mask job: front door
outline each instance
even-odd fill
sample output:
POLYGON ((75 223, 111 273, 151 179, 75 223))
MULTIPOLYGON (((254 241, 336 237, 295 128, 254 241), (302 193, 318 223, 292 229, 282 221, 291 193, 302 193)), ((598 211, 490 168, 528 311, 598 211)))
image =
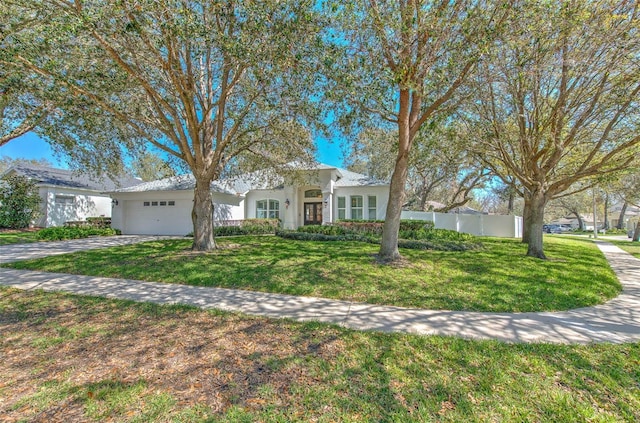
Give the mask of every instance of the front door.
POLYGON ((304 203, 304 225, 322 225, 322 203, 304 203))

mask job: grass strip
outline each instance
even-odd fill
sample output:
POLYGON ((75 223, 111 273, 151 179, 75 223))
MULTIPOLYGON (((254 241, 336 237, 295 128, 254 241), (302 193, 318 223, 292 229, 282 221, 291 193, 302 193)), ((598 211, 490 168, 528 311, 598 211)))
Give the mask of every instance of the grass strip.
POLYGON ((600 251, 589 240, 555 237, 546 239, 545 251, 551 259, 544 261, 525 256, 526 247, 517 240, 482 238, 484 249, 475 251, 441 251, 401 250, 405 260, 401 266, 389 266, 376 263, 377 245, 358 242, 314 242, 289 240, 276 237, 238 237, 219 240, 220 249, 205 253, 189 251, 190 240, 165 240, 57 256, 5 265, 14 268, 204 286, 209 286, 308 296, 313 296, 380 304, 441 310, 462 310, 508 312, 547 311, 565 310, 602 303, 618 294, 621 287, 600 251))
POLYGON ((0 288, 0 373, 0 414, 9 421, 93 421, 108 420, 128 422, 176 421, 265 422, 341 421, 350 422, 395 421, 483 422, 488 421, 640 421, 640 345, 530 345, 354 331, 318 323, 301 323, 198 310, 187 307, 154 305, 40 292, 28 292, 0 288))

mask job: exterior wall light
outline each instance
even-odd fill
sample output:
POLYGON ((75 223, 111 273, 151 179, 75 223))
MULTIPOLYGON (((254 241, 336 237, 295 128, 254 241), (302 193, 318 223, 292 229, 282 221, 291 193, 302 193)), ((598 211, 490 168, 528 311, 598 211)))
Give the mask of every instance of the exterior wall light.
POLYGON ((112 199, 112 205, 117 206, 118 204, 118 200, 116 199, 112 199))
POLYGON ((290 204, 290 200, 287 198, 284 203, 286 208, 288 209, 288 208, 290 204))

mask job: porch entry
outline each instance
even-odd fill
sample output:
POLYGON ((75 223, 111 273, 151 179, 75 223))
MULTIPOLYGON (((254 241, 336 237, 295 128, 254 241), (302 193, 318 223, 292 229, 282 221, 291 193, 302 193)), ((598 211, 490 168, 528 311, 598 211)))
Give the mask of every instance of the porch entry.
POLYGON ((322 225, 322 203, 317 202, 315 203, 304 203, 304 225, 322 225))

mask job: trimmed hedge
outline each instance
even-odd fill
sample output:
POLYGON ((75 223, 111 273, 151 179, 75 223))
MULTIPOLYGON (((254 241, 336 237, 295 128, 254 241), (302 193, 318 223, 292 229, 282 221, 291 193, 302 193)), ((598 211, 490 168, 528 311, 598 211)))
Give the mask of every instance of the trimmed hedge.
MULTIPOLYGON (((312 232, 285 230, 277 230, 276 235, 283 238, 305 241, 355 241, 376 244, 380 243, 380 238, 375 236, 358 233, 347 233, 336 235, 332 235, 328 233, 323 233, 316 228, 312 228, 318 232, 312 232)), ((465 241, 455 241, 439 240, 435 241, 419 240, 409 240, 401 239, 397 242, 399 248, 426 250, 449 251, 463 251, 474 250, 482 248, 482 244, 473 240, 465 241)))
MULTIPOLYGON (((364 220, 342 219, 333 224, 336 225, 351 228, 356 228, 360 227, 364 228, 373 227, 375 228, 384 226, 384 220, 364 220)), ((430 229, 434 229, 434 224, 432 221, 414 220, 404 219, 400 221, 400 230, 411 230, 430 229)))
MULTIPOLYGON (((241 221, 239 226, 236 225, 232 226, 214 226, 214 236, 230 236, 253 235, 271 235, 275 234, 280 225, 279 219, 246 219, 241 221)), ((193 232, 189 232, 185 237, 193 237, 193 232)))
MULTIPOLYGON (((409 221, 401 221, 399 236, 400 239, 438 242, 440 241, 453 242, 470 242, 476 240, 473 235, 445 229, 435 229, 432 222, 417 221, 413 220, 409 221)), ((351 235, 356 234, 368 237, 381 238, 383 223, 379 221, 370 221, 366 222, 360 221, 341 221, 336 224, 330 225, 313 225, 303 226, 297 229, 298 232, 327 235, 332 236, 351 235)))
POLYGON ((406 230, 399 230, 399 238, 403 239, 412 240, 439 241, 451 241, 455 242, 464 241, 472 241, 476 238, 472 235, 467 233, 461 233, 456 231, 443 229, 435 229, 406 230))
POLYGON ((38 231, 36 238, 43 241, 54 241, 75 239, 86 238, 90 236, 108 236, 119 235, 120 231, 115 229, 109 228, 74 227, 50 227, 38 231))

